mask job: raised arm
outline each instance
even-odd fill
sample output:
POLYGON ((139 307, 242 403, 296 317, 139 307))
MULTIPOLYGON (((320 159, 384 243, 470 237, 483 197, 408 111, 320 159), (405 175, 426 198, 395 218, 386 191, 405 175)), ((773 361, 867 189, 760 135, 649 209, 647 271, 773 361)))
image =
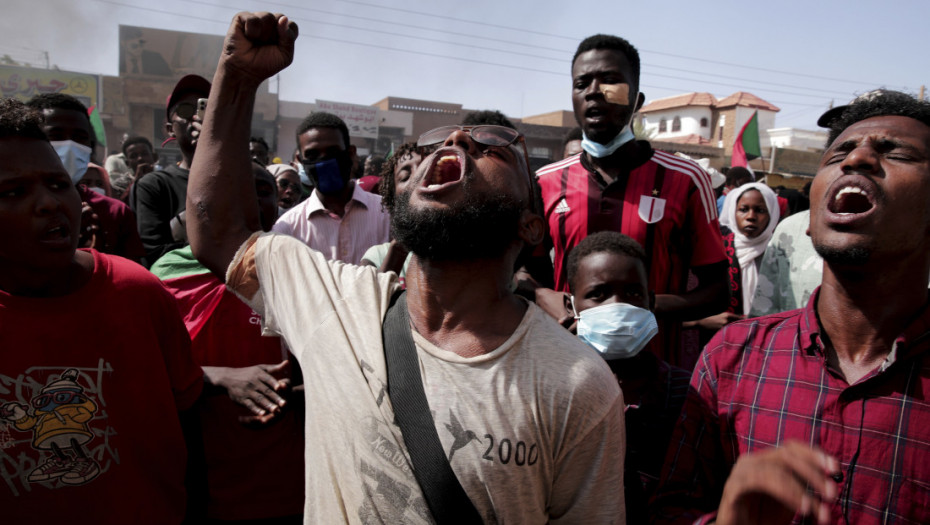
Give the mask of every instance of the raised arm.
POLYGON ((294 43, 298 33, 297 25, 281 14, 241 12, 235 15, 225 39, 224 46, 213 81, 195 157, 192 166, 187 191, 187 233, 195 257, 224 281, 227 268, 239 248, 252 233, 261 230, 248 145, 256 91, 263 81, 288 66, 293 59, 294 43))

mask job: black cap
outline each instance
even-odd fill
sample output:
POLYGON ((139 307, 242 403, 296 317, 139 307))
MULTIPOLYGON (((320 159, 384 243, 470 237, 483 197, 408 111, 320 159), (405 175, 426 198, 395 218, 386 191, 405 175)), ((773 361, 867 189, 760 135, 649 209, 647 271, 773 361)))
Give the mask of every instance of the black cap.
POLYGON ((819 117, 817 121, 817 125, 824 128, 831 128, 834 121, 851 105, 859 101, 871 100, 892 91, 880 88, 870 91, 859 96, 852 100, 849 104, 835 107, 828 110, 819 117))

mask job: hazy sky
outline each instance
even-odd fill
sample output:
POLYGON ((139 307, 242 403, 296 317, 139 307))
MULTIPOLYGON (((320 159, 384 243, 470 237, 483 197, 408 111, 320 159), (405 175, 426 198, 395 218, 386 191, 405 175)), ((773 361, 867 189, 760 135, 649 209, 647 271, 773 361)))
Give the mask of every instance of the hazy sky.
POLYGON ((0 24, 0 54, 44 66, 43 50, 60 69, 116 76, 118 68, 118 28, 120 24, 223 35, 233 14, 241 10, 268 10, 287 14, 301 26, 294 62, 281 76, 281 99, 311 102, 318 99, 371 104, 389 95, 464 104, 465 108, 498 109, 518 118, 570 107, 570 59, 580 39, 600 31, 623 36, 640 49, 643 66, 641 86, 648 100, 694 91, 708 91, 721 98, 739 90, 753 93, 782 108, 775 125, 815 129, 815 120, 833 101, 838 105, 865 91, 883 86, 917 93, 922 84, 930 84, 930 32, 926 28, 930 7, 926 0, 867 2, 824 0, 761 2, 733 1, 646 2, 573 0, 506 1, 389 0, 265 1, 239 0, 6 0, 0 24))

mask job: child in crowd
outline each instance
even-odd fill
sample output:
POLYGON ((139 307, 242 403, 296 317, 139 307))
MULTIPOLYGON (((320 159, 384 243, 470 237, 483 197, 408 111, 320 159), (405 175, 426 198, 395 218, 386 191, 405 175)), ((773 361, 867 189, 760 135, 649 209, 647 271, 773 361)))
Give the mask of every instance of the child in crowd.
POLYGON ((685 397, 690 377, 686 371, 669 365, 650 352, 641 351, 657 332, 656 320, 652 313, 653 297, 649 290, 645 253, 641 246, 631 238, 617 232, 598 232, 585 238, 570 252, 567 269, 571 295, 566 297, 566 310, 575 317, 578 336, 600 353, 617 377, 627 406, 625 416, 627 443, 625 462, 625 492, 628 523, 647 523, 646 503, 654 490, 659 477, 667 445, 685 397))
POLYGON ((137 264, 93 250, 78 250, 82 202, 68 172, 43 131, 41 114, 12 99, 0 101, 0 250, 0 350, 3 365, 0 374, 0 456, 5 482, 0 489, 3 523, 180 523, 186 514, 185 475, 188 453, 182 421, 202 391, 202 371, 191 361, 189 337, 172 298, 157 279, 137 264))

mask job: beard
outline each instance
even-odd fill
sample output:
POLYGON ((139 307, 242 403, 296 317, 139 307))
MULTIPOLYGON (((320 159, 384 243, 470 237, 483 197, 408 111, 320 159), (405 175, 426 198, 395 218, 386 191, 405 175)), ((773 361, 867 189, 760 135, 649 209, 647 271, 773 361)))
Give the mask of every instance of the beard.
POLYGON ((872 252, 866 248, 857 246, 839 248, 815 243, 814 246, 815 251, 822 257, 825 263, 836 266, 862 266, 867 263, 872 252))
POLYGON ((467 260, 496 258, 502 256, 518 237, 519 221, 526 205, 507 195, 478 196, 469 193, 463 202, 450 209, 413 210, 410 205, 411 189, 397 196, 392 215, 392 227, 395 238, 412 252, 427 260, 467 260))

